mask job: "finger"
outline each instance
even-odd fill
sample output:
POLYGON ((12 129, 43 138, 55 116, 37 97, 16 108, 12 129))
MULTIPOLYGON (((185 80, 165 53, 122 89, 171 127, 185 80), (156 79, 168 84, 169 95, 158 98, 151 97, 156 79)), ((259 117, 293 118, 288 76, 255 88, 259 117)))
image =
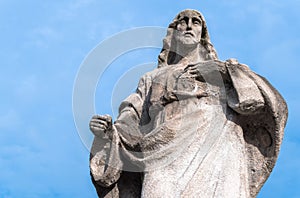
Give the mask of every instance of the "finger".
POLYGON ((191 67, 187 70, 192 71, 199 71, 199 68, 195 66, 191 67))
POLYGON ((192 74, 198 75, 199 73, 199 71, 189 71, 189 74, 194 75, 192 74))
POLYGON ((198 76, 199 75, 193 74, 189 77, 194 78, 200 77, 198 76))
POLYGON ((104 129, 93 126, 90 126, 90 128, 92 132, 105 133, 105 130, 104 129))
POLYGON ((108 126, 108 125, 107 121, 102 120, 98 119, 93 119, 89 122, 91 123, 95 123, 105 125, 107 128, 108 126))
POLYGON ((193 68, 193 65, 187 65, 189 66, 185 67, 184 71, 191 70, 189 69, 193 68))
POLYGON ((97 119, 109 122, 112 122, 112 120, 111 116, 106 114, 107 115, 95 115, 91 118, 93 119, 97 119))
POLYGON ((188 72, 199 72, 199 70, 197 69, 189 69, 188 72))
POLYGON ((91 118, 94 119, 106 120, 107 118, 107 116, 101 115, 95 115, 91 118))
POLYGON ((94 115, 93 114, 92 119, 97 119, 101 117, 101 115, 94 115))
POLYGON ((112 122, 112 117, 110 115, 106 114, 102 117, 105 117, 108 122, 112 122))
POLYGON ((198 63, 192 63, 188 65, 188 67, 191 66, 196 66, 200 64, 198 63))
POLYGON ((108 125, 107 121, 99 120, 98 119, 98 123, 104 125, 106 127, 108 127, 108 125))
POLYGON ((100 128, 106 130, 108 127, 104 125, 97 123, 92 123, 89 125, 95 127, 100 128))
POLYGON ((100 131, 105 131, 105 128, 102 126, 90 125, 90 129, 100 131))
POLYGON ((92 122, 91 124, 90 122, 90 127, 94 127, 98 128, 102 130, 107 130, 108 128, 108 127, 102 124, 92 122))

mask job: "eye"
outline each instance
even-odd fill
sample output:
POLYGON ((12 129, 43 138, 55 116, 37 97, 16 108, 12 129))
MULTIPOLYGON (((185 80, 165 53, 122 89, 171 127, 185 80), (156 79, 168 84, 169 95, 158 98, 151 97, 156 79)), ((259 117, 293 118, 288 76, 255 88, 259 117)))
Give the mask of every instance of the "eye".
POLYGON ((201 21, 199 19, 195 18, 193 18, 193 24, 197 25, 201 25, 201 21))
POLYGON ((180 25, 187 25, 189 20, 189 18, 188 17, 184 17, 180 19, 179 22, 180 25))
POLYGON ((184 19, 180 20, 179 24, 180 23, 182 25, 186 24, 186 22, 184 19))

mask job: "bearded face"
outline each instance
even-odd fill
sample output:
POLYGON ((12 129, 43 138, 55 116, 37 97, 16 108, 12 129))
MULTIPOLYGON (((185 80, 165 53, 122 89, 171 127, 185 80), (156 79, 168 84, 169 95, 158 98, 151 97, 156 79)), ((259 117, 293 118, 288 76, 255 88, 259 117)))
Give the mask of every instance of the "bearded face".
POLYGON ((186 12, 188 13, 184 13, 178 20, 178 23, 176 27, 175 34, 175 38, 178 44, 181 45, 179 44, 190 46, 197 45, 200 43, 202 32, 202 22, 200 18, 198 16, 191 12, 192 13, 186 12))

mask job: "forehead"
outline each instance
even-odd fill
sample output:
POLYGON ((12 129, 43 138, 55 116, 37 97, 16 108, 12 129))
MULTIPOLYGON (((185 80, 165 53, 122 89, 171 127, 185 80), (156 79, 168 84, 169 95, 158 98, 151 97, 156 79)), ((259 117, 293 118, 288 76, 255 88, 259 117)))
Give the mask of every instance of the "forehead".
POLYGON ((177 20, 180 20, 184 18, 196 18, 201 21, 202 21, 201 16, 200 18, 200 13, 199 13, 195 11, 184 11, 178 14, 180 15, 177 16, 177 20))

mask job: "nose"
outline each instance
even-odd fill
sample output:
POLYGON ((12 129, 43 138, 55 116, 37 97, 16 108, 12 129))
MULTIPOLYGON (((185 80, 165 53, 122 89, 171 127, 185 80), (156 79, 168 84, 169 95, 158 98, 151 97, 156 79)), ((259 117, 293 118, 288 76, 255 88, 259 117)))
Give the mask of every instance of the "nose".
POLYGON ((188 21, 187 26, 187 30, 191 30, 192 28, 192 20, 191 17, 188 21))

